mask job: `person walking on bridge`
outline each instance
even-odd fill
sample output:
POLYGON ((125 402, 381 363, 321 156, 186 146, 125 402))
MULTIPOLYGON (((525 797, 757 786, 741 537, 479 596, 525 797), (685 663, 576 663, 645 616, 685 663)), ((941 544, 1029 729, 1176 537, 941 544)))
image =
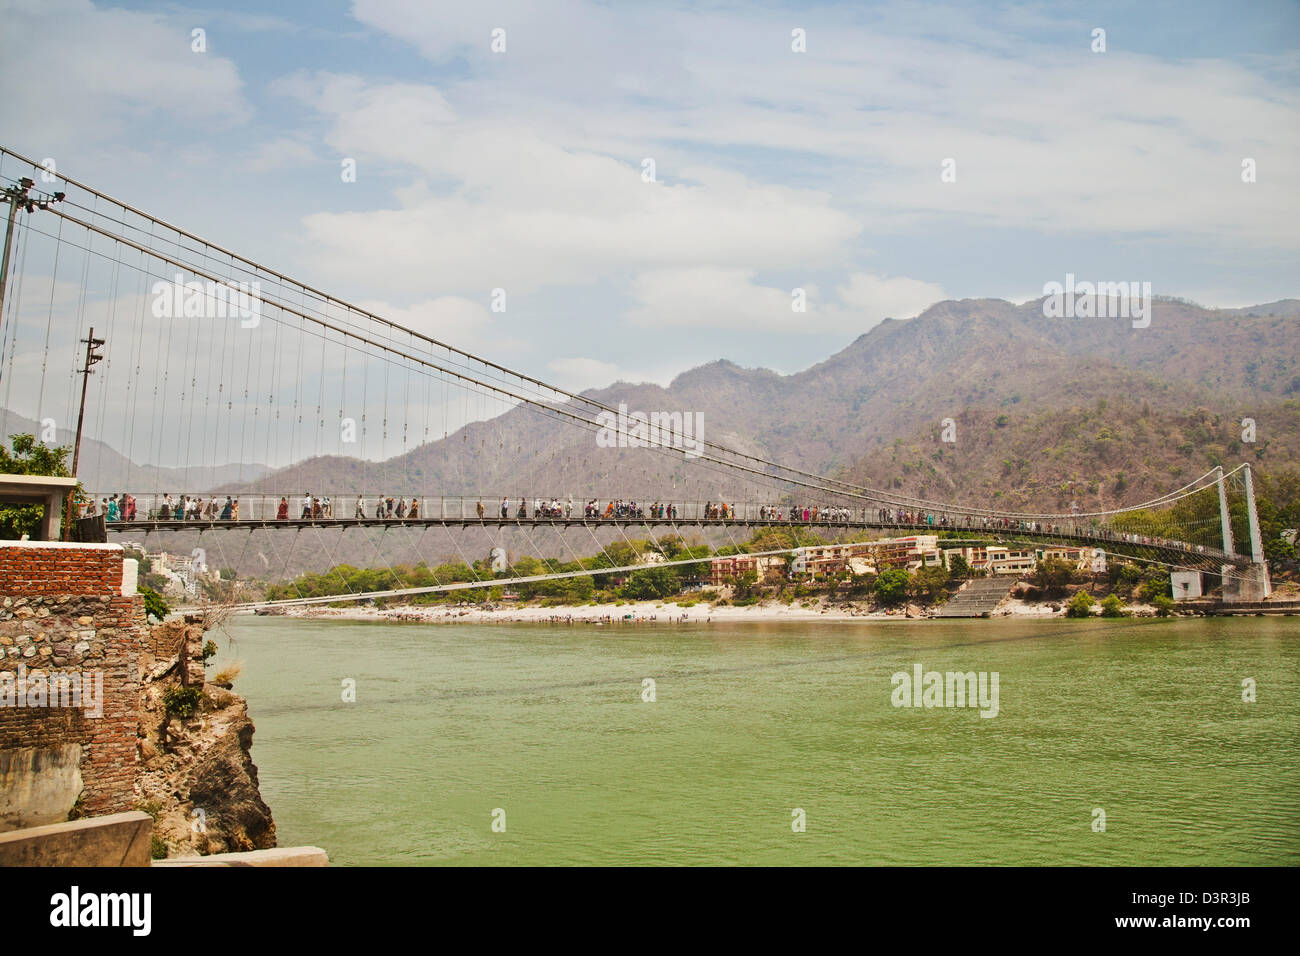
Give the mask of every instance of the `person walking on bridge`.
POLYGON ((354 517, 358 520, 361 520, 365 518, 365 502, 363 496, 359 494, 355 506, 355 513, 354 517))
POLYGON ((483 504, 481 500, 479 500, 476 505, 476 512, 479 519, 482 520, 485 516, 485 509, 483 504))
POLYGON ((276 517, 277 520, 287 520, 289 505, 286 497, 282 497, 278 505, 276 517))
POLYGON ((507 498, 503 496, 500 508, 500 517, 505 520, 508 516, 508 503, 507 498))

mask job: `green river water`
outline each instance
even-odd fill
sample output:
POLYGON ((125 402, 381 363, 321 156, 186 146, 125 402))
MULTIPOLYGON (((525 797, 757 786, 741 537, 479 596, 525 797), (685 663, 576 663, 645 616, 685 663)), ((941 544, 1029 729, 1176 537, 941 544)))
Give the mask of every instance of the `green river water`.
POLYGON ((245 664, 235 689, 247 697, 256 732, 252 754, 283 845, 321 845, 336 865, 683 864, 887 864, 1296 865, 1300 859, 1300 624, 1291 618, 1015 622, 1006 620, 777 624, 510 625, 382 624, 242 617, 229 624, 216 664, 234 656, 245 664), (926 670, 998 673, 999 713, 983 719, 978 708, 895 708, 891 675, 919 664, 926 670), (1257 682, 1256 702, 1241 700, 1245 677, 1257 682), (355 680, 355 702, 343 702, 343 679, 355 680), (643 679, 655 680, 655 701, 643 701, 643 679), (505 832, 493 832, 493 812, 504 810, 505 832), (1105 812, 1105 832, 1093 832, 1096 808, 1105 812), (792 828, 796 808, 804 813, 805 832, 792 828))

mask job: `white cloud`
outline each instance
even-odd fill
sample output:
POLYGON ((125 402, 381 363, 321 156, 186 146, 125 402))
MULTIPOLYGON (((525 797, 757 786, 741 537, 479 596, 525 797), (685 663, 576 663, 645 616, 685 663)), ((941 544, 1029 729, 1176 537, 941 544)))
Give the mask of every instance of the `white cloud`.
POLYGON ((192 53, 190 28, 161 14, 98 7, 87 0, 13 0, 0 6, 9 27, 0 33, 0 57, 6 78, 23 84, 24 95, 9 95, 0 100, 0 125, 23 129, 52 151, 84 151, 89 143, 120 136, 144 123, 167 131, 204 126, 210 131, 233 127, 247 120, 252 113, 242 94, 242 84, 233 61, 213 51, 192 53))
MULTIPOLYGON (((751 331, 768 330, 789 331, 808 326, 815 311, 797 313, 792 310, 792 291, 757 285, 754 281, 754 270, 698 267, 651 271, 637 275, 632 282, 630 291, 639 304, 627 314, 628 321, 638 326, 651 328, 660 327, 722 328, 751 331)), ((808 298, 815 298, 816 288, 805 288, 808 298)))
POLYGON ((580 392, 587 389, 607 386, 620 379, 618 365, 586 357, 561 357, 548 362, 548 367, 553 373, 552 382, 569 391, 580 392))
POLYGON ((399 208, 353 213, 317 213, 304 222, 312 257, 323 272, 384 273, 391 286, 411 292, 433 287, 481 295, 498 286, 516 294, 548 285, 587 284, 619 269, 694 265, 786 267, 834 258, 861 227, 851 216, 834 209, 827 193, 756 182, 735 173, 708 166, 689 166, 676 171, 684 182, 643 182, 639 161, 625 161, 565 146, 561 130, 545 134, 508 124, 457 120, 437 89, 370 85, 355 77, 326 76, 281 86, 334 119, 329 144, 342 155, 371 155, 381 162, 404 162, 423 177, 397 194, 399 208))
POLYGON ((889 277, 864 273, 852 273, 847 284, 837 289, 835 298, 823 299, 816 285, 802 286, 806 297, 806 311, 797 312, 792 308, 794 290, 756 284, 753 270, 734 269, 688 268, 640 273, 631 283, 630 292, 638 303, 626 316, 631 323, 643 327, 663 326, 792 332, 851 329, 857 335, 887 318, 910 318, 947 296, 941 286, 906 277, 889 277))
MULTIPOLYGON (((397 306, 385 301, 373 301, 357 304, 362 308, 387 320, 457 348, 479 354, 498 355, 519 350, 523 344, 512 334, 500 327, 484 304, 456 296, 444 296, 418 302, 408 306, 397 306)), ((405 350, 425 351, 429 347, 418 343, 412 345, 407 337, 394 333, 394 345, 405 350)), ((439 361, 446 360, 446 353, 435 349, 434 357, 439 361)))
POLYGON ((854 327, 863 330, 870 328, 886 318, 912 318, 932 305, 949 297, 940 285, 905 277, 889 277, 865 273, 852 273, 847 285, 837 289, 838 299, 845 312, 856 319, 854 327))
POLYGON ((1300 93, 1277 80, 1288 64, 1257 56, 1251 63, 1205 58, 1170 59, 1113 48, 1107 54, 1091 54, 1084 23, 1077 46, 1020 43, 1024 37, 1070 26, 1026 8, 977 15, 960 7, 939 8, 920 18, 904 5, 886 5, 856 17, 825 8, 799 17, 809 31, 809 53, 789 53, 790 11, 613 10, 602 4, 573 2, 537 8, 521 3, 477 4, 451 13, 408 0, 358 0, 357 19, 409 43, 436 64, 462 57, 471 67, 445 94, 485 126, 563 131, 556 145, 637 159, 652 154, 669 170, 694 148, 779 150, 797 167, 801 157, 819 161, 820 181, 837 184, 835 209, 856 214, 875 230, 932 229, 941 218, 1061 234, 1095 233, 1148 236, 1157 231, 1297 248, 1300 192, 1290 188, 1300 154, 1300 93), (496 24, 509 30, 509 53, 492 55, 487 38, 496 24), (1240 161, 1249 155, 1260 163, 1260 181, 1248 186, 1240 181, 1240 161), (939 163, 948 156, 957 160, 958 182, 940 183, 939 163))
POLYGON ((248 172, 261 173, 284 169, 295 169, 315 163, 319 160, 311 146, 295 138, 284 136, 258 145, 247 159, 243 160, 243 166, 248 172))

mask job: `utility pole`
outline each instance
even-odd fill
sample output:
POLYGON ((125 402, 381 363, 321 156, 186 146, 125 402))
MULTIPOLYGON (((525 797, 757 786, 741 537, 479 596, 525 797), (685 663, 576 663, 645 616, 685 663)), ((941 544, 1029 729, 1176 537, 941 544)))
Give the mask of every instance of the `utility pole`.
MULTIPOLYGON (((92 326, 87 339, 81 341, 87 344, 85 363, 84 367, 76 371, 84 376, 80 402, 80 406, 75 438, 71 476, 76 479, 79 465, 79 454, 83 427, 89 376, 93 373, 92 366, 102 360, 103 356, 96 351, 97 347, 104 345, 107 340, 95 338, 92 326)), ((69 489, 65 505, 64 540, 69 540, 74 502, 75 489, 69 489)))
POLYGON ((33 199, 29 194, 35 182, 31 179, 24 177, 19 180, 18 185, 6 187, 3 192, 3 198, 8 207, 7 220, 2 257, 0 257, 0 327, 2 327, 10 261, 13 229, 17 213, 20 208, 24 209, 30 214, 38 209, 46 210, 54 203, 65 200, 65 192, 55 192, 50 199, 33 199))

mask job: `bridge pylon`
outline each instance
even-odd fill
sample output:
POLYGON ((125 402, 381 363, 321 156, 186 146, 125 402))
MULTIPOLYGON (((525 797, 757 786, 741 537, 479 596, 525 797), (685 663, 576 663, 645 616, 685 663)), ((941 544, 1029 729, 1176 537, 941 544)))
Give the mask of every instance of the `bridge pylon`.
MULTIPOLYGON (((1239 603, 1265 600, 1272 594, 1271 582, 1263 549, 1254 491, 1252 470, 1248 462, 1242 465, 1242 481, 1244 486, 1251 553, 1251 563, 1245 567, 1223 566, 1223 601, 1231 603, 1239 603)), ((1224 550, 1229 554, 1235 554, 1227 509, 1223 470, 1219 467, 1217 478, 1224 537, 1224 550)))

